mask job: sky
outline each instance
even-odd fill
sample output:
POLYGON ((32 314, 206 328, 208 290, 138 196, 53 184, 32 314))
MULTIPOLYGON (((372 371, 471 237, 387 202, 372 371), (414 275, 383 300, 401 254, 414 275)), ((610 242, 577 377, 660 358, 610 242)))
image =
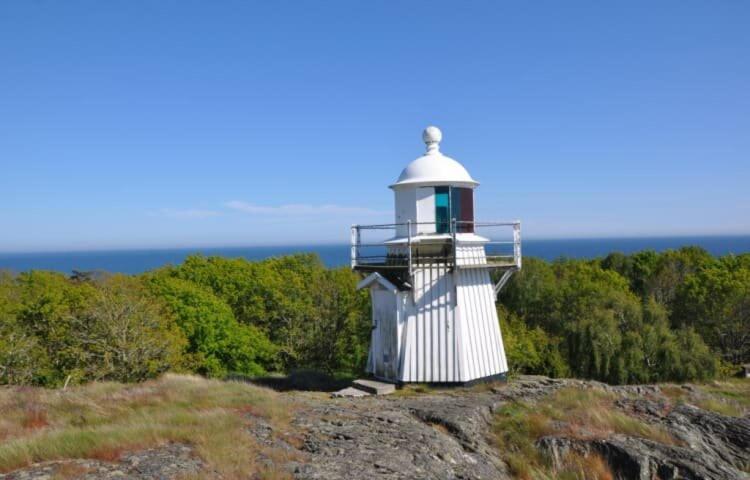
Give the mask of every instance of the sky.
POLYGON ((71 1, 7 0, 0 3, 0 252, 26 251, 334 243, 348 242, 350 224, 389 223, 393 218, 393 193, 387 188, 409 162, 423 153, 422 128, 435 124, 443 130, 442 152, 462 162, 480 185, 476 193, 477 220, 522 220, 525 238, 557 238, 749 234, 750 225, 750 1, 519 2, 313 1, 71 1))

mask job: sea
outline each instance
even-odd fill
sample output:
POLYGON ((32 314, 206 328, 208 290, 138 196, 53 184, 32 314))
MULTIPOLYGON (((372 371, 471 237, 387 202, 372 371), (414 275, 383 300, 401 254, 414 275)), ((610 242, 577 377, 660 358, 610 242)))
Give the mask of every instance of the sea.
MULTIPOLYGON (((241 257, 250 260, 256 260, 302 252, 315 252, 328 267, 344 266, 349 264, 350 249, 348 245, 295 245, 291 246, 262 246, 211 248, 183 248, 167 249, 59 252, 29 253, 0 253, 0 269, 21 272, 31 270, 51 270, 69 274, 75 271, 104 271, 131 274, 137 274, 169 264, 180 264, 188 255, 199 254, 232 258, 241 257)), ((523 244, 523 257, 537 257, 548 260, 560 258, 591 258, 602 257, 612 252, 630 253, 647 249, 661 251, 688 246, 698 246, 717 256, 750 252, 750 236, 645 237, 641 238, 533 239, 524 239, 523 244)))

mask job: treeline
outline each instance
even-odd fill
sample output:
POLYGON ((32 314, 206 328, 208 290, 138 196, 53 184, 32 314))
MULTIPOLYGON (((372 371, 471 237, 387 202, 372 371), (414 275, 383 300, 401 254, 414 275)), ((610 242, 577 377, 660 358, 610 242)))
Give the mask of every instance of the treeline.
MULTIPOLYGON (((194 372, 215 378, 233 374, 255 376, 303 368, 359 374, 365 366, 371 330, 369 292, 355 290, 358 277, 347 268, 326 269, 315 255, 302 254, 251 262, 241 259, 192 256, 179 266, 169 266, 140 275, 76 274, 70 277, 54 272, 32 271, 15 275, 0 272, 0 383, 56 386, 93 380, 139 381, 168 370, 194 372)), ((750 361, 750 255, 716 257, 693 247, 662 253, 644 251, 632 255, 612 254, 603 259, 546 261, 525 258, 523 271, 516 273, 501 294, 498 309, 511 371, 588 378, 614 383, 702 380, 731 373, 736 365, 750 361)))
POLYGON ((302 367, 329 371, 359 371, 366 360, 370 329, 368 292, 356 292, 357 276, 346 268, 326 269, 316 255, 295 255, 255 262, 217 257, 191 256, 180 266, 169 266, 137 276, 98 274, 78 274, 68 277, 55 272, 29 271, 14 276, 0 271, 0 383, 56 386, 93 380, 139 381, 168 370, 190 371, 214 377, 236 374, 255 376, 302 367))
POLYGON ((525 260, 523 270, 515 275, 501 294, 499 309, 505 342, 512 368, 518 372, 590 378, 612 383, 641 383, 667 381, 703 380, 736 372, 738 364, 750 362, 750 255, 714 257, 696 246, 662 253, 644 251, 629 255, 614 253, 602 259, 590 260, 560 260, 550 263, 535 259, 525 260))

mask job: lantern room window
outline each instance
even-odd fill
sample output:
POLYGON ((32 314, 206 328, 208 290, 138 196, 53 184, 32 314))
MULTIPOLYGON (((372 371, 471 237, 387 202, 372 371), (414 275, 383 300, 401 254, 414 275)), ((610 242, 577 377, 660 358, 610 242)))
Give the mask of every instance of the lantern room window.
POLYGON ((449 233, 450 231, 451 214, 450 209, 450 187, 444 186, 446 187, 435 187, 435 210, 436 232, 439 233, 449 233))
POLYGON ((452 187, 451 192, 451 216, 457 220, 457 233, 473 233, 474 229, 473 220, 474 222, 473 190, 470 188, 452 187))
POLYGON ((435 211, 436 233, 450 233, 451 229, 451 222, 454 218, 457 222, 456 227, 457 233, 470 233, 474 231, 473 224, 474 217, 473 192, 471 188, 440 186, 435 188, 435 211))

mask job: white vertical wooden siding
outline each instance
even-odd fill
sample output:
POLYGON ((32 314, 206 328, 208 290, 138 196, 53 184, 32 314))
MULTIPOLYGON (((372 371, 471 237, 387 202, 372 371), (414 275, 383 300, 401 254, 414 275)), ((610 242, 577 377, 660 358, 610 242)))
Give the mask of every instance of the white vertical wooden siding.
POLYGON ((459 266, 474 265, 483 265, 487 264, 485 250, 483 244, 471 243, 467 244, 459 244, 456 249, 456 261, 459 266))
POLYGON ((496 310, 494 292, 489 273, 486 269, 457 269, 457 297, 458 305, 456 316, 460 334, 461 366, 460 381, 464 382, 497 374, 506 373, 508 369, 496 310))
POLYGON ((416 269, 414 276, 414 296, 406 294, 403 309, 404 325, 400 333, 401 361, 398 380, 404 382, 465 382, 488 376, 506 373, 508 369, 495 304, 493 285, 486 269, 458 269, 453 272, 443 266, 416 269))
MULTIPOLYGON (((508 369, 497 315, 493 285, 487 268, 460 268, 469 266, 486 264, 484 248, 481 244, 460 244, 456 251, 458 267, 454 269, 445 264, 419 265, 414 268, 412 290, 392 294, 373 283, 372 299, 380 308, 373 304, 373 318, 384 317, 385 313, 382 309, 394 309, 396 322, 388 327, 395 329, 398 363, 394 377, 385 379, 404 382, 466 382, 489 376, 506 373, 508 369)), ((384 369, 379 365, 387 348, 383 340, 385 332, 379 332, 380 325, 373 331, 368 371, 382 375, 384 369)), ((391 247, 393 252, 401 247, 391 247)))
POLYGON ((416 269, 414 273, 414 291, 404 304, 404 312, 405 326, 402 333, 402 362, 400 368, 400 381, 409 382, 459 382, 458 356, 456 355, 457 341, 455 334, 454 298, 455 292, 453 276, 444 264, 416 269))

